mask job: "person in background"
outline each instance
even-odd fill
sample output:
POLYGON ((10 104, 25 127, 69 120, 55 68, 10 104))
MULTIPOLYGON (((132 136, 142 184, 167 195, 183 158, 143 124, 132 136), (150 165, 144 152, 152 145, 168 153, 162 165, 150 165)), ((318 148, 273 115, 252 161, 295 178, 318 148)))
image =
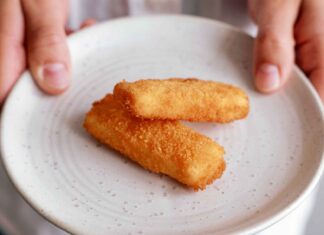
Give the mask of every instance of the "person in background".
MULTIPOLYGON (((324 26, 324 0, 318 0, 195 0, 46 0, 0 0, 0 105, 1 105, 22 72, 28 67, 37 85, 45 92, 52 95, 57 95, 65 91, 70 85, 72 68, 66 38, 68 34, 73 33, 72 29, 89 27, 94 24, 96 20, 86 18, 93 18, 99 21, 126 16, 137 16, 166 13, 199 15, 224 21, 238 27, 255 36, 253 56, 253 76, 256 89, 263 93, 269 93, 276 92, 287 82, 294 63, 298 65, 309 78, 324 102, 324 26), (255 24, 249 19, 248 12, 255 24)), ((28 206, 17 193, 0 167, 0 234, 38 234, 45 235, 50 234, 57 235, 66 233, 47 222, 28 206)), ((297 210, 280 222, 259 234, 302 234, 306 222, 312 206, 312 200, 310 199, 297 210)))

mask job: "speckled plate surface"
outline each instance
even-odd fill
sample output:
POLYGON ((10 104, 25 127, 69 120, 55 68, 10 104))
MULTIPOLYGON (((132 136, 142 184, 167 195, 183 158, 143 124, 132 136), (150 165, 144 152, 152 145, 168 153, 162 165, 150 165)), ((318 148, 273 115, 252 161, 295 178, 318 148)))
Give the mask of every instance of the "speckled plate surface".
POLYGON ((14 184, 28 202, 53 223, 74 234, 216 234, 251 233, 259 231, 284 217, 308 195, 319 179, 323 166, 323 111, 318 97, 306 78, 296 69, 285 89, 275 94, 266 96, 254 91, 250 74, 252 38, 223 24, 199 18, 172 16, 161 16, 150 18, 125 19, 104 23, 72 36, 69 40, 73 62, 73 83, 71 89, 60 97, 50 97, 40 92, 34 84, 29 73, 25 73, 15 87, 4 107, 1 125, 1 151, 5 166, 14 184), (208 80, 215 80, 234 84, 244 89, 250 97, 251 109, 248 119, 225 125, 211 124, 188 124, 198 131, 211 137, 226 148, 227 170, 221 179, 216 181, 204 191, 196 192, 185 188, 167 177, 150 173, 113 151, 99 144, 86 133, 82 126, 83 120, 92 103, 112 91, 114 84, 124 79, 131 81, 144 78, 165 78, 170 77, 196 77, 208 80))

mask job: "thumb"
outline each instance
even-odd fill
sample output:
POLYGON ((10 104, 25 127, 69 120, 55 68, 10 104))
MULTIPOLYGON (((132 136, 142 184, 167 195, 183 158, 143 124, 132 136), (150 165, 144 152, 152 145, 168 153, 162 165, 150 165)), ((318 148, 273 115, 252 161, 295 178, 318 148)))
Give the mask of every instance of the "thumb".
POLYGON ((69 87, 70 80, 70 73, 71 69, 69 52, 66 41, 66 36, 64 27, 67 14, 67 1, 47 0, 48 1, 27 0, 23 0, 23 6, 26 19, 27 29, 27 45, 28 65, 35 80, 39 87, 46 92, 52 94, 59 94, 69 87))
POLYGON ((254 75, 256 88, 260 91, 265 93, 269 93, 277 90, 284 85, 288 78, 294 62, 294 26, 298 13, 300 2, 299 0, 282 0, 264 1, 252 0, 249 3, 251 13, 258 26, 258 34, 255 40, 254 48, 253 75, 254 75))

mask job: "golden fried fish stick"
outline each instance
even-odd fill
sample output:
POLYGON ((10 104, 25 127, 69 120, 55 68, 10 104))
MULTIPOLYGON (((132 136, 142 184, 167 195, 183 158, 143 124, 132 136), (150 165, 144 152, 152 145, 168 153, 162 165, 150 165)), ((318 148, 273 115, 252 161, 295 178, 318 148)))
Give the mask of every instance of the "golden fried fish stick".
POLYGON ((212 122, 226 123, 246 117, 249 111, 249 101, 247 95, 239 88, 219 82, 198 80, 199 79, 186 79, 172 78, 164 80, 155 80, 151 79, 145 80, 140 80, 132 83, 124 82, 118 83, 114 89, 114 96, 118 99, 122 101, 126 109, 134 116, 149 119, 158 119, 181 120, 193 121, 212 122))
POLYGON ((125 155, 145 168, 153 172, 166 174, 188 186, 192 187, 196 190, 203 189, 215 179, 220 177, 225 168, 225 163, 223 157, 224 149, 209 138, 197 133, 188 127, 183 125, 179 121, 153 120, 144 120, 133 117, 128 113, 112 95, 107 95, 104 99, 98 102, 94 103, 92 108, 86 116, 84 124, 85 129, 92 135, 100 141, 106 144, 125 155))

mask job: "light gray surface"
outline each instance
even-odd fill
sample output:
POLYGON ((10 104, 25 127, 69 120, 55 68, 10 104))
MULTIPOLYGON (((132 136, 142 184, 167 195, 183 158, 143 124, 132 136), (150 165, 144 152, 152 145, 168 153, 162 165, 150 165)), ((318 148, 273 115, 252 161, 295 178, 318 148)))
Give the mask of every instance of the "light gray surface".
POLYGON ((323 176, 318 187, 318 191, 316 197, 315 205, 312 212, 304 232, 305 235, 320 235, 324 234, 324 185, 324 181, 323 176))

